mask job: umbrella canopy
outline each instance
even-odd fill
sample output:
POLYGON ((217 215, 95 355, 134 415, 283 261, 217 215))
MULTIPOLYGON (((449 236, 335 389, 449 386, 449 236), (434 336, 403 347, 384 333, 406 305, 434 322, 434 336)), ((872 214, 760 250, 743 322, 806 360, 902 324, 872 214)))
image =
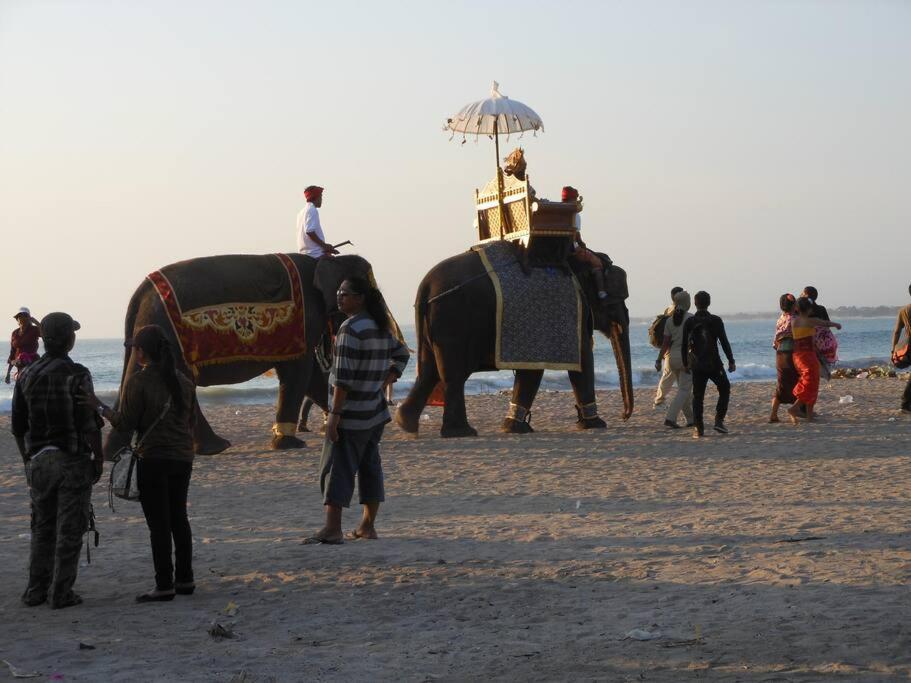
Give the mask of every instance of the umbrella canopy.
POLYGON ((543 123, 541 117, 527 105, 503 95, 498 91, 499 83, 493 82, 491 97, 466 105, 453 117, 447 120, 446 128, 454 133, 481 135, 498 135, 543 130, 543 123))

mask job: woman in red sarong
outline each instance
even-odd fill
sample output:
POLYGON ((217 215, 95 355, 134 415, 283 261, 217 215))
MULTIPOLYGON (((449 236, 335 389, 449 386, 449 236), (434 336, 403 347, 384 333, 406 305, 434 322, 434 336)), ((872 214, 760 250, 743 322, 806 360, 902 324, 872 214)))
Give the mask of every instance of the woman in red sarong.
POLYGON ((840 330, 842 325, 830 321, 812 317, 813 304, 809 298, 801 297, 797 302, 797 315, 792 318, 791 326, 794 343, 792 356, 794 366, 798 373, 799 379, 794 389, 794 395, 797 401, 788 411, 794 425, 801 416, 812 421, 814 409, 818 396, 820 373, 820 364, 815 344, 815 332, 817 327, 833 327, 840 330))

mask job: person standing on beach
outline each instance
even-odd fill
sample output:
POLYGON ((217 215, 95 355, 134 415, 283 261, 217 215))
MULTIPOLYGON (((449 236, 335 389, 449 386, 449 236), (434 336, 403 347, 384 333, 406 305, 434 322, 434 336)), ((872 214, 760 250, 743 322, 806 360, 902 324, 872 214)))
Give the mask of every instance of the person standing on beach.
POLYGON ((673 429, 680 428, 677 420, 682 410, 689 428, 694 425, 692 405, 692 378, 690 372, 685 370, 681 357, 681 348, 683 341, 683 324, 692 316, 689 312, 691 302, 689 292, 681 291, 674 295, 674 310, 671 317, 665 323, 663 344, 655 363, 656 370, 660 370, 663 360, 668 365, 673 379, 677 384, 677 391, 667 408, 664 425, 673 429))
POLYGON ((409 360, 409 349, 390 332, 387 310, 380 292, 363 278, 349 278, 342 283, 337 293, 338 309, 348 317, 337 332, 333 366, 329 377, 331 410, 326 426, 326 439, 320 466, 320 484, 325 512, 325 525, 315 536, 305 539, 304 543, 339 544, 343 542, 342 509, 350 505, 356 477, 363 516, 359 526, 349 535, 349 539, 377 539, 375 523, 380 503, 384 501, 384 484, 379 445, 385 425, 391 418, 384 395, 385 388, 401 376, 409 360))
MULTIPOLYGON (((667 360, 665 359, 659 380, 654 402, 654 409, 665 403, 666 398, 674 384, 674 378, 667 360)), ((675 295, 679 292, 684 291, 682 287, 676 286, 671 289, 671 297, 672 305, 665 309, 662 315, 667 319, 673 315, 675 306, 673 302, 675 295)), ((663 334, 661 339, 663 340, 663 334)))
POLYGON ((7 371, 5 377, 5 383, 9 384, 11 380, 11 372, 13 367, 17 368, 17 373, 31 363, 38 359, 40 328, 38 321, 33 318, 28 308, 22 306, 14 317, 18 324, 11 336, 11 349, 9 354, 7 371))
MULTIPOLYGON (((902 338, 903 331, 906 341, 911 340, 911 303, 899 310, 892 338, 892 353, 896 351, 902 338)), ((911 413, 911 377, 910 377, 902 395, 901 410, 905 413, 911 413)), ((911 294, 911 285, 909 285, 909 294, 911 294)))
POLYGON ((327 243, 320 222, 319 209, 322 205, 322 199, 324 188, 315 185, 311 185, 304 189, 304 194, 307 204, 297 215, 297 244, 299 252, 315 258, 334 255, 338 253, 331 244, 327 243))
POLYGON ((75 344, 75 333, 81 326, 66 313, 54 312, 44 317, 40 323, 46 353, 22 372, 14 390, 11 420, 12 431, 24 463, 30 487, 31 509, 31 541, 28 586, 21 600, 27 606, 37 606, 49 600, 52 608, 56 609, 79 605, 83 600, 73 590, 77 574, 83 536, 88 526, 92 484, 99 480, 104 465, 100 428, 103 423, 91 408, 80 403, 77 396, 80 391, 92 392, 91 374, 85 367, 72 361, 68 355, 75 344))
POLYGON ((692 372, 693 390, 694 438, 701 438, 704 434, 703 406, 706 387, 710 379, 715 385, 719 393, 713 430, 726 435, 728 431, 724 423, 730 398, 730 384, 717 349, 719 341, 728 361, 728 371, 732 373, 737 369, 731 347, 727 337, 722 319, 708 312, 711 301, 710 295, 704 291, 698 291, 694 297, 697 313, 685 322, 681 352, 684 366, 692 372))
POLYGON ((814 419, 814 407, 818 397, 820 374, 820 367, 815 340, 817 327, 821 327, 841 329, 841 325, 824 319, 813 317, 814 303, 807 297, 801 297, 797 302, 797 315, 793 317, 791 324, 794 347, 792 356, 795 368, 800 376, 794 391, 797 402, 788 410, 792 423, 797 424, 798 418, 814 419))
POLYGON ((115 430, 131 435, 138 431, 141 439, 137 476, 141 506, 149 528, 156 588, 135 598, 138 603, 170 601, 178 594, 190 595, 195 589, 192 561, 192 536, 187 514, 187 498, 194 456, 192 432, 196 411, 195 387, 191 381, 176 368, 174 354, 162 328, 157 325, 146 325, 138 330, 128 345, 132 347, 134 361, 143 369, 129 377, 121 389, 118 410, 112 410, 92 394, 84 396, 86 401, 97 408, 115 430), (172 537, 175 560, 172 564, 172 537))
POLYGON ((778 411, 781 404, 791 405, 795 402, 794 389, 798 380, 797 372, 794 367, 792 356, 794 345, 791 326, 793 317, 796 313, 796 299, 793 294, 787 293, 781 296, 779 301, 781 313, 777 321, 772 345, 776 352, 776 360, 777 382, 772 401, 769 423, 779 423, 778 411))

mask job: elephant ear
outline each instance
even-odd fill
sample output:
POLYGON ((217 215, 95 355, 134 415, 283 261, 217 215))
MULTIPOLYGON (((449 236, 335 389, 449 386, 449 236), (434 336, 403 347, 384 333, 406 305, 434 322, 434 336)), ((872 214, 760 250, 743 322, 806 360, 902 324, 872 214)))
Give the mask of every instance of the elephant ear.
POLYGON ((340 258, 320 258, 317 262, 314 274, 313 285, 322 295, 327 311, 331 312, 337 310, 337 291, 342 282, 349 273, 350 267, 340 258))

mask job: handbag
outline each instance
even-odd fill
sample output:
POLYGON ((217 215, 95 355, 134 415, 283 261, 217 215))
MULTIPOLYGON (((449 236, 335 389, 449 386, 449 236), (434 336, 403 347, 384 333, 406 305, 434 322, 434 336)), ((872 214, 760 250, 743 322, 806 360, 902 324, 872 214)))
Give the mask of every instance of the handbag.
POLYGON ((128 445, 120 449, 112 458, 113 465, 110 472, 109 483, 109 506, 114 512, 114 496, 125 500, 134 501, 139 500, 140 495, 138 483, 137 470, 139 458, 138 451, 147 436, 165 416, 171 407, 171 399, 169 398, 160 414, 134 446, 128 445))
POLYGON ((892 354, 892 364, 898 369, 903 369, 911 367, 911 346, 907 342, 902 346, 896 347, 892 354))

